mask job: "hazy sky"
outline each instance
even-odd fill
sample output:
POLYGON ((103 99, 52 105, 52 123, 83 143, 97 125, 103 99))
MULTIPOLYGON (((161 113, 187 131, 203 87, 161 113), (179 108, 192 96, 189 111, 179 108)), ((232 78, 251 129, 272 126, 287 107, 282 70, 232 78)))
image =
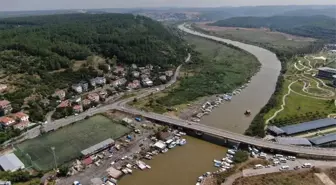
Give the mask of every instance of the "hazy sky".
POLYGON ((327 4, 336 4, 336 0, 0 0, 0 11, 26 10, 67 9, 77 9, 100 8, 119 8, 142 7, 161 7, 165 6, 184 7, 206 7, 229 6, 234 6, 267 5, 291 5, 314 4, 324 5, 327 4))

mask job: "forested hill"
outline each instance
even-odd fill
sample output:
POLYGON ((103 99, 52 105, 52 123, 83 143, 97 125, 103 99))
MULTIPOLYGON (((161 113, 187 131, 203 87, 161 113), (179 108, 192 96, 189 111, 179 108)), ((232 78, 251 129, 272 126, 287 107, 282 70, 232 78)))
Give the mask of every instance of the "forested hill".
POLYGON ((143 16, 136 16, 129 14, 69 14, 67 15, 56 15, 14 18, 0 19, 0 51, 11 50, 15 50, 10 52, 0 53, 0 67, 5 68, 16 68, 20 65, 26 71, 36 72, 38 70, 56 70, 62 68, 68 68, 72 64, 71 60, 84 60, 89 56, 94 54, 109 58, 117 56, 119 62, 131 64, 134 63, 143 65, 148 64, 159 65, 176 64, 182 61, 181 55, 185 55, 185 50, 180 49, 180 40, 159 23, 143 16))
POLYGON ((235 27, 258 28, 265 27, 274 30, 300 36, 311 37, 326 40, 332 41, 336 41, 336 19, 330 17, 324 16, 274 16, 270 17, 236 17, 218 21, 210 25, 229 27, 235 27))

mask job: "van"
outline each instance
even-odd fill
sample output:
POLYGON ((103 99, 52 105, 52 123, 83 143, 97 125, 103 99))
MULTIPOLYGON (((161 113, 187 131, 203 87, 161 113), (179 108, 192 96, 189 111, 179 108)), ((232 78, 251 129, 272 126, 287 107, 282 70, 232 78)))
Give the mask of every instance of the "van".
POLYGON ((273 161, 273 166, 281 165, 280 164, 280 162, 276 160, 277 161, 273 161))
POLYGON ((288 156, 287 159, 293 161, 295 161, 296 157, 292 156, 288 156))
POLYGON ((267 154, 263 153, 260 153, 258 157, 258 158, 265 159, 266 159, 267 154))
POLYGON ((279 154, 276 154, 272 157, 275 158, 283 158, 283 155, 279 154))
POLYGON ((286 163, 288 161, 284 158, 280 158, 279 161, 282 163, 286 163))
POLYGON ((254 151, 252 152, 259 153, 259 149, 258 151, 257 149, 253 147, 252 149, 254 151))
POLYGON ((289 170, 289 166, 281 166, 280 169, 281 171, 288 170, 289 170))
POLYGON ((311 168, 312 167, 311 163, 304 163, 302 166, 302 168, 311 168))
POLYGON ((254 166, 254 169, 262 169, 263 167, 263 165, 259 164, 258 164, 254 166))

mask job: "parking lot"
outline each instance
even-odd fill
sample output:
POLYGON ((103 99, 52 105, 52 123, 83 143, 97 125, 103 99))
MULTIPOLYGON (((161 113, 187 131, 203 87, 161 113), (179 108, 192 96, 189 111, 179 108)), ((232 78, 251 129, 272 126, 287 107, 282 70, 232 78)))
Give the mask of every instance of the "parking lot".
MULTIPOLYGON (((289 166, 289 170, 294 170, 294 167, 299 166, 300 168, 300 170, 302 170, 301 166, 305 163, 309 163, 313 166, 322 168, 327 167, 335 167, 336 165, 336 161, 328 161, 314 160, 300 159, 301 158, 294 160, 296 161, 287 160, 286 163, 280 163, 280 165, 274 166, 272 165, 268 168, 264 167, 260 169, 247 169, 243 170, 243 176, 245 177, 249 176, 260 175, 270 173, 279 172, 282 165, 283 166, 289 166)), ((267 160, 274 157, 271 155, 267 155, 267 160)))

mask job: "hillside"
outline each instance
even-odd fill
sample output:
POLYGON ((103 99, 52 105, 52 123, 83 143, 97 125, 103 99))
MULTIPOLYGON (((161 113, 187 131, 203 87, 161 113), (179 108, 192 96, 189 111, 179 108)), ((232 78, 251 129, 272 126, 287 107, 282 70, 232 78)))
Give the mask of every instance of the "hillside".
POLYGON ((67 15, 56 15, 27 17, 0 19, 0 83, 5 84, 9 86, 9 92, 3 94, 4 98, 10 100, 17 107, 23 104, 25 98, 33 94, 46 97, 53 93, 58 88, 67 88, 69 84, 78 82, 81 80, 96 77, 99 73, 96 68, 88 67, 86 59, 91 56, 98 56, 112 67, 116 64, 129 65, 134 63, 141 67, 150 64, 161 69, 170 68, 177 65, 184 60, 186 52, 179 38, 172 32, 159 23, 143 16, 136 16, 129 14, 98 14, 94 15, 86 14, 69 14, 67 15))
POLYGON ((330 17, 324 16, 273 16, 271 17, 236 17, 218 21, 211 24, 215 26, 230 27, 260 28, 263 27, 268 28, 272 30, 278 31, 300 36, 311 37, 325 40, 334 41, 336 40, 336 19, 330 17))

